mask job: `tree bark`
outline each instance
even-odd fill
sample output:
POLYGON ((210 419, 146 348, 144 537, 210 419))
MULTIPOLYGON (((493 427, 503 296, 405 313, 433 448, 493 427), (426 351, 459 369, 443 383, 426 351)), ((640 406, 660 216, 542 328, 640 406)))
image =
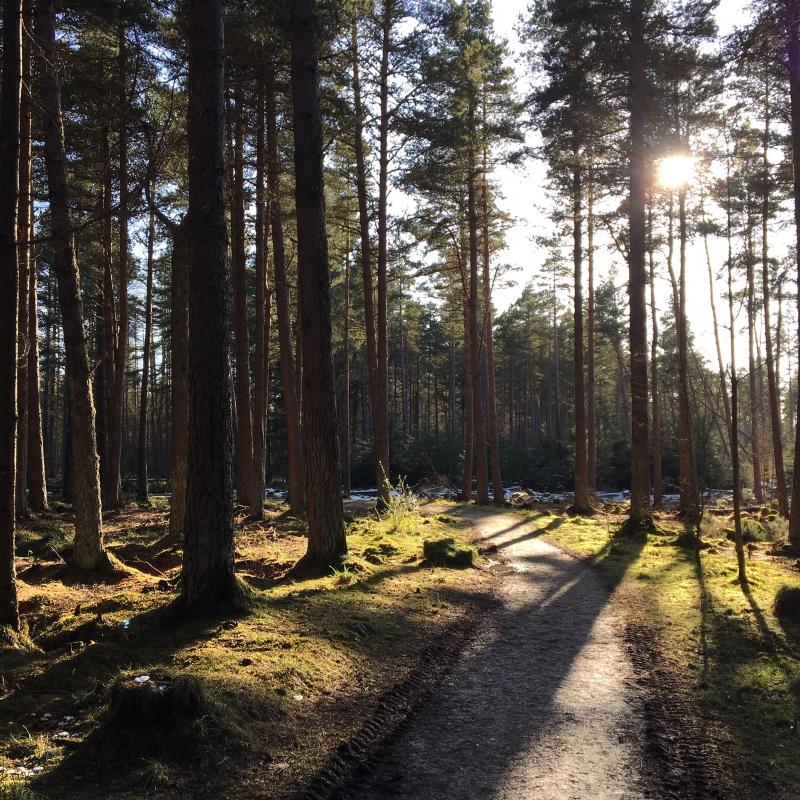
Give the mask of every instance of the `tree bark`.
POLYGON ((148 471, 147 467, 148 429, 147 425, 151 352, 152 348, 153 292, 154 249, 155 239, 155 215, 151 208, 149 218, 147 241, 147 264, 145 306, 145 327, 143 349, 137 456, 137 499, 143 502, 148 500, 148 471))
POLYGON ((20 109, 22 66, 22 0, 6 0, 3 11, 2 97, 0 101, 0 286, 0 350, 0 627, 8 627, 15 631, 20 630, 15 563, 15 495, 17 416, 19 268, 18 259, 18 204, 20 173, 20 109))
POLYGON ((597 448, 596 415, 595 366, 596 334, 594 282, 594 179, 593 164, 590 159, 588 174, 587 197, 587 268, 588 276, 587 321, 587 364, 586 387, 587 409, 587 476, 590 494, 595 495, 597 488, 597 448))
MULTIPOLYGON (((795 263, 798 283, 800 283, 800 49, 798 27, 800 23, 800 14, 795 2, 785 0, 791 115, 791 139, 793 170, 793 201, 795 236, 795 263)), ((800 423, 800 390, 797 395, 792 496, 789 525, 789 540, 796 547, 800 547, 800 423)), ((798 319, 800 319, 800 292, 798 292, 798 319)))
POLYGON ((128 67, 126 33, 123 27, 119 32, 118 77, 120 88, 120 98, 118 140, 118 159, 119 199, 118 212, 119 234, 118 289, 118 322, 114 356, 113 400, 109 417, 109 478, 107 503, 112 509, 121 506, 121 479, 124 426, 125 384, 129 326, 128 296, 129 222, 129 184, 128 125, 126 108, 128 99, 126 88, 128 67))
POLYGON ((650 296, 652 333, 651 340, 651 356, 650 369, 651 373, 652 409, 651 441, 653 468, 653 504, 655 509, 660 509, 663 502, 663 446, 659 390, 658 362, 659 332, 655 287, 655 269, 653 247, 652 222, 652 203, 648 203, 647 213, 648 217, 648 245, 650 296))
POLYGON ((254 380, 250 514, 255 519, 262 519, 264 514, 266 433, 267 396, 268 390, 268 311, 271 294, 267 282, 267 256, 268 216, 265 206, 265 95, 263 85, 259 84, 256 108, 256 167, 255 190, 256 215, 255 224, 255 357, 254 380))
POLYGON ((379 102, 380 106, 379 137, 378 222, 377 297, 377 360, 375 401, 373 407, 373 425, 376 448, 375 456, 380 478, 378 503, 386 506, 390 497, 390 456, 388 406, 388 168, 388 148, 389 126, 388 101, 389 56, 390 52, 394 0, 384 0, 383 5, 379 102))
POLYGON ((171 421, 171 454, 170 475, 171 493, 169 531, 171 541, 176 544, 184 542, 187 530, 189 423, 189 307, 191 259, 189 218, 187 214, 179 224, 170 226, 172 241, 170 303, 171 421))
MULTIPOLYGON (((31 304, 30 300, 32 263, 31 253, 33 234, 31 194, 32 143, 31 139, 32 117, 30 92, 31 70, 31 52, 29 35, 24 35, 22 43, 22 59, 21 64, 22 88, 18 113, 20 130, 18 165, 19 175, 17 223, 18 273, 18 342, 23 351, 18 353, 17 400, 16 507, 16 516, 24 516, 28 513, 29 505, 27 484, 30 416, 28 394, 31 386, 27 374, 30 367, 30 352, 33 345, 29 337, 31 325, 31 304)), ((30 31, 30 27, 25 28, 31 17, 30 0, 25 1, 22 8, 23 30, 30 31)), ((35 298, 32 313, 36 313, 35 298)))
POLYGON ((687 234, 686 211, 686 187, 679 189, 679 230, 680 252, 677 323, 678 327, 679 371, 679 450, 680 466, 681 510, 686 520, 693 523, 698 521, 700 512, 694 445, 694 440, 689 393, 688 352, 688 328, 686 316, 686 256, 687 234))
POLYGON ((38 71, 40 92, 41 124, 49 198, 54 270, 56 274, 63 327, 67 373, 72 466, 76 476, 73 487, 75 514, 75 532, 72 559, 80 569, 95 569, 108 562, 103 544, 99 474, 94 422, 94 408, 91 383, 91 372, 83 322, 83 310, 78 266, 75 257, 67 178, 67 162, 64 144, 60 86, 56 70, 55 14, 53 0, 40 0, 37 4, 36 39, 41 58, 38 71))
POLYGON ((347 219, 345 254, 344 289, 344 319, 342 392, 341 417, 341 437, 340 446, 343 492, 344 498, 349 498, 351 494, 351 445, 350 400, 350 359, 351 355, 350 330, 350 255, 351 248, 350 233, 350 221, 348 212, 347 219))
MULTIPOLYGON (((578 513, 586 513, 591 511, 587 466, 587 442, 585 388, 583 314, 582 269, 583 254, 582 231, 582 178, 580 166, 576 163, 573 169, 572 183, 573 261, 574 283, 574 376, 575 430, 575 464, 574 475, 575 489, 574 510, 578 513)), ((579 154, 575 147, 572 153, 577 162, 579 154)))
POLYGON ((339 563, 347 551, 341 498, 331 338, 330 283, 325 213, 323 167, 323 149, 319 83, 319 19, 315 0, 295 0, 290 12, 291 70, 295 164, 295 188, 298 240, 298 268, 303 371, 302 376, 303 429, 309 533, 308 549, 302 567, 315 570, 339 563))
POLYGON ((182 603, 188 610, 215 606, 233 600, 238 593, 234 572, 231 396, 228 344, 229 340, 227 266, 227 231, 225 211, 224 102, 224 37, 222 0, 190 0, 188 7, 189 112, 188 117, 191 284, 189 306, 189 406, 187 512, 182 571, 182 603))
MULTIPOLYGON (((495 360, 493 333, 492 301, 491 297, 492 283, 490 266, 491 230, 489 210, 488 155, 488 145, 484 138, 483 149, 482 184, 483 265, 484 338, 486 349, 486 357, 488 384, 487 389, 487 424, 494 502, 498 505, 502 505, 505 499, 501 475, 500 452, 497 415, 495 360)), ((485 96, 483 110, 483 121, 485 126, 486 118, 485 96)))
POLYGON ((373 444, 375 467, 375 478, 379 493, 379 502, 385 502, 387 495, 385 485, 386 476, 382 473, 383 463, 378 455, 382 445, 379 439, 377 427, 374 422, 380 411, 377 407, 379 394, 378 345, 378 337, 376 324, 372 261, 372 245, 370 237, 365 158, 363 138, 363 109, 361 95, 360 71, 357 24, 354 20, 351 33, 352 55, 352 71, 354 102, 354 149, 356 164, 356 178, 359 219, 362 281, 363 286, 366 350, 370 406, 373 422, 373 444))
POLYGON ((645 199, 647 170, 645 136, 646 81, 644 62, 643 12, 641 0, 631 0, 631 47, 630 102, 631 106, 630 129, 631 136, 630 155, 630 242, 628 255, 630 310, 631 410, 631 497, 628 527, 632 532, 652 525, 650 501, 648 405, 647 346, 645 288, 646 284, 645 263, 645 199))
POLYGON ((293 514, 301 514, 305 507, 305 493, 299 398, 292 342, 292 326, 288 287, 280 192, 280 169, 278 151, 277 107, 276 103, 274 65, 270 62, 267 67, 266 90, 268 200, 270 215, 273 250, 274 274, 274 288, 276 300, 282 390, 287 431, 288 482, 288 501, 293 514))
POLYGON ((241 87, 237 85, 233 129, 233 152, 231 198, 231 220, 233 284, 233 309, 236 375, 235 379, 236 417, 236 471, 239 502, 250 505, 250 485, 252 481, 253 433, 250 387, 250 353, 248 321, 246 262, 244 192, 244 131, 241 87))
POLYGON ((756 319, 755 296, 754 259, 752 240, 752 221, 748 219, 747 228, 746 259, 748 337, 749 390, 751 423, 751 453, 753 473, 753 489, 756 502, 760 503, 764 502, 763 480, 763 467, 761 453, 761 413, 758 388, 758 378, 756 370, 755 345, 755 331, 756 319))
POLYGON ((768 385, 768 397, 776 489, 779 513, 784 519, 789 517, 789 503, 784 466, 781 418, 779 392, 773 348, 770 307, 771 293, 769 270, 769 227, 770 193, 769 155, 770 133, 769 77, 765 82, 765 121, 763 151, 762 243, 762 277, 763 311, 765 330, 766 358, 768 385))
POLYGON ((473 433, 475 441, 476 479, 476 502, 481 505, 489 504, 488 481, 488 467, 487 460, 481 362, 481 343, 479 321, 478 262, 478 242, 476 196, 476 178, 477 168, 474 145, 469 146, 469 157, 467 181, 467 214, 469 238, 469 277, 470 349, 470 362, 472 386, 473 424, 473 433))

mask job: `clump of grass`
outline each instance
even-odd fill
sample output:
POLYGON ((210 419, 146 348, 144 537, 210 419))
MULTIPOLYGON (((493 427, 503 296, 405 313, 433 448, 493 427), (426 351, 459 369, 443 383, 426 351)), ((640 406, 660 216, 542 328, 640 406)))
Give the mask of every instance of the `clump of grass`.
POLYGON ((788 520, 777 515, 771 515, 762 521, 762 526, 766 541, 775 542, 785 541, 788 537, 788 520))
POLYGON ((411 521, 419 521, 419 500, 408 486, 405 477, 400 477, 396 485, 392 486, 387 477, 384 481, 384 486, 389 489, 389 499, 383 513, 384 518, 388 520, 393 531, 397 531, 401 526, 411 521))
POLYGON ((775 598, 774 608, 775 616, 782 620, 786 620, 796 622, 800 622, 800 588, 784 585, 779 588, 775 598))
POLYGON ((423 554, 425 559, 435 566, 442 567, 464 568, 473 566, 475 552, 473 548, 457 542, 451 537, 425 540, 423 544, 423 554))
POLYGON ((7 777, 0 777, 0 800, 41 800, 40 796, 33 792, 25 782, 17 778, 7 777))

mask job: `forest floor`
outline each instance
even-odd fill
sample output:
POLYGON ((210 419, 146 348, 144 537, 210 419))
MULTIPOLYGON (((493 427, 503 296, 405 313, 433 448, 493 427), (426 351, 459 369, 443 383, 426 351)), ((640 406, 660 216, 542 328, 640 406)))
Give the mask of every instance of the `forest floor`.
POLYGON ((295 582, 285 575, 305 550, 304 522, 287 515, 283 506, 271 502, 263 522, 237 518, 236 569, 254 599, 248 615, 164 624, 161 614, 175 597, 181 552, 164 538, 168 519, 166 503, 155 497, 151 507, 128 506, 122 513, 106 517, 107 548, 124 569, 114 583, 87 585, 63 563, 71 535, 69 514, 50 514, 25 523, 18 537, 20 604, 34 648, 0 652, 0 796, 1 800, 181 797, 245 798, 294 796, 325 764, 338 744, 357 735, 365 720, 393 701, 385 695, 404 681, 422 682, 415 673, 424 661, 444 662, 432 642, 455 653, 493 599, 495 578, 488 570, 438 568, 423 557, 424 542, 451 539, 456 554, 474 554, 455 524, 444 515, 408 513, 378 521, 361 504, 353 503, 348 531, 349 556, 343 568, 324 578, 295 582), (206 712, 196 722, 128 728, 117 723, 110 708, 114 684, 167 686, 179 675, 197 676, 206 694, 206 712))
POLYGON ((174 598, 181 552, 165 539, 167 504, 156 497, 150 507, 131 506, 105 521, 109 549, 124 568, 114 584, 87 585, 62 562, 70 543, 68 514, 40 517, 23 527, 18 543, 22 608, 35 648, 0 652, 0 800, 205 797, 246 798, 527 798, 787 798, 800 796, 798 713, 800 705, 800 625, 778 620, 771 611, 780 586, 800 586, 797 568, 767 540, 749 546, 751 591, 744 595, 735 580, 735 560, 722 517, 707 517, 702 551, 677 546, 681 525, 665 517, 647 539, 620 539, 621 512, 578 519, 553 506, 520 513, 438 502, 376 521, 368 503, 351 503, 346 567, 323 578, 295 583, 286 574, 305 549, 303 523, 272 502, 263 521, 237 518, 236 570, 253 595, 253 609, 246 615, 163 625, 163 612, 174 598), (148 728, 121 726, 110 709, 114 685, 167 687, 178 675, 196 675, 205 692, 202 718, 148 728), (476 569, 453 569, 430 563, 424 542, 445 542, 457 562, 472 559, 476 569))

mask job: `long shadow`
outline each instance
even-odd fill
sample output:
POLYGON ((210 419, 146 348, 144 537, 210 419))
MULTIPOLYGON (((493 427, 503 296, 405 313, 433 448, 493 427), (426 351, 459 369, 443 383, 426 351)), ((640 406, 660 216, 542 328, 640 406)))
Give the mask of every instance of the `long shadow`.
MULTIPOLYGON (((594 696, 580 688, 581 709, 559 694, 579 657, 590 659, 591 647, 603 645, 593 639, 593 629, 614 587, 639 555, 646 540, 629 543, 622 552, 605 547, 594 560, 598 567, 611 556, 620 561, 607 587, 589 565, 573 562, 565 571, 563 558, 516 555, 515 560, 530 563, 533 572, 513 592, 506 606, 492 617, 492 624, 475 647, 471 648, 431 704, 411 720, 404 734, 388 749, 377 772, 351 797, 374 800, 391 797, 400 800, 472 800, 476 798, 538 796, 529 782, 526 792, 509 793, 508 779, 521 762, 522 756, 536 750, 543 756, 542 769, 553 767, 551 744, 561 736, 568 737, 574 714, 603 714, 620 699, 606 697, 602 686, 593 686, 594 696)), ((613 728, 615 738, 632 732, 613 728)), ((574 776, 579 781, 592 775, 574 776)))
MULTIPOLYGON (((715 607, 715 598, 709 586, 700 555, 692 555, 701 596, 701 645, 703 658, 702 689, 707 692, 716 714, 725 722, 728 730, 735 738, 741 751, 757 757, 764 763, 772 763, 777 754, 769 737, 764 736, 764 730, 773 730, 782 716, 789 736, 793 724, 796 731, 800 706, 800 685, 796 651, 779 637, 770 626, 762 609, 750 587, 742 587, 742 597, 747 601, 751 614, 745 617, 721 613, 715 607), (780 692, 765 692, 743 677, 752 669, 763 669, 765 665, 776 674, 781 676, 788 686, 791 699, 788 705, 780 692), (793 713, 789 713, 789 704, 793 705, 793 713)), ((751 790, 765 797, 783 797, 783 790, 769 774, 750 775, 751 790)), ((800 780, 800 772, 796 773, 795 780, 800 780)))

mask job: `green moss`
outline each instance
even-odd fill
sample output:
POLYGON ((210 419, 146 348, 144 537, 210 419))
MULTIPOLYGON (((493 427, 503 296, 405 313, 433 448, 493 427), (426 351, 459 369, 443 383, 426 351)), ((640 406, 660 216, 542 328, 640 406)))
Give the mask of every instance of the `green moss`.
MULTIPOLYGON (((775 596, 794 597, 800 594, 800 576, 789 565, 770 560, 748 560, 749 589, 745 594, 738 582, 734 545, 725 538, 729 519, 703 523, 703 539, 714 546, 699 551, 672 546, 684 530, 678 522, 659 520, 660 532, 639 543, 614 537, 619 518, 607 525, 601 520, 591 520, 589 525, 553 524, 557 517, 547 513, 536 518, 550 541, 593 563, 613 581, 635 588, 642 601, 623 605, 633 624, 648 624, 661 639, 671 665, 697 709, 708 709, 712 717, 721 721, 735 750, 732 756, 741 765, 741 784, 755 790, 769 787, 785 797, 800 796, 800 768, 791 741, 795 741, 800 710, 800 623, 775 615, 775 596)), ((751 518, 746 522, 751 533, 761 524, 751 518)))

